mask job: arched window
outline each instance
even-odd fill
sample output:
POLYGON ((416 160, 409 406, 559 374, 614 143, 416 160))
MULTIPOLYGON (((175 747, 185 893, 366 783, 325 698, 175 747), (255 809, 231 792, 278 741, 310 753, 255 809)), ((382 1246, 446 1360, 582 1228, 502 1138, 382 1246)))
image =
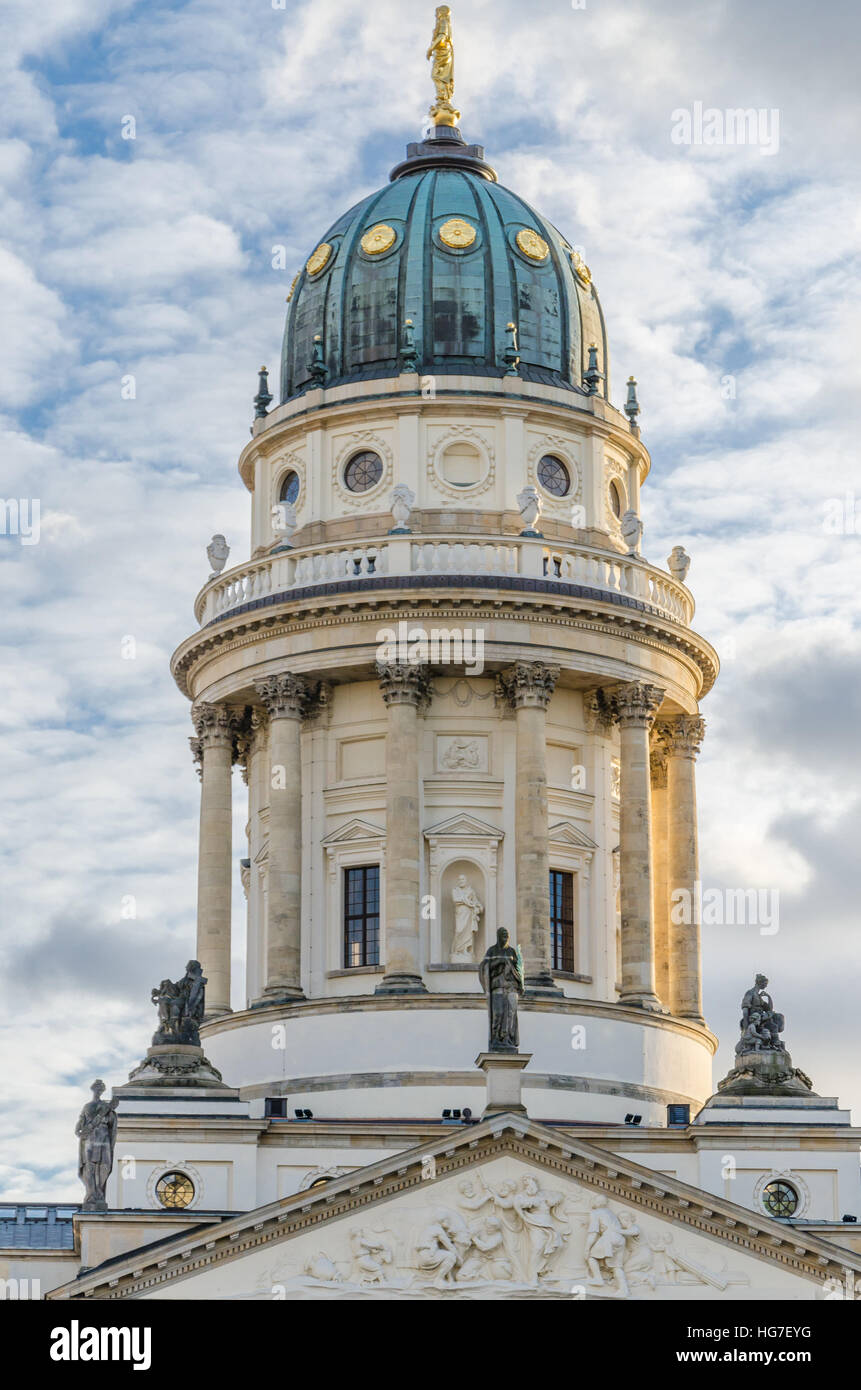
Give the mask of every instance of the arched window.
POLYGON ((294 470, 290 470, 285 474, 280 487, 278 499, 279 503, 295 504, 298 498, 300 491, 300 479, 298 474, 294 470))
POLYGON ((624 509, 624 499, 621 486, 616 479, 611 479, 609 486, 609 493, 611 506, 613 513, 616 518, 620 518, 624 509))

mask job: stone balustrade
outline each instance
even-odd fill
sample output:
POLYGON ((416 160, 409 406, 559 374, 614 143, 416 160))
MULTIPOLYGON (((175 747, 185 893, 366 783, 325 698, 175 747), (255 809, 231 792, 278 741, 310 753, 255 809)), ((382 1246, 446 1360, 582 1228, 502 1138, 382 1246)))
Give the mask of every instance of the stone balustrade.
POLYGON ((317 585, 379 576, 428 575, 523 577, 628 596, 647 604, 671 620, 689 627, 695 606, 689 589, 641 558, 569 543, 552 544, 538 539, 513 537, 498 541, 436 537, 389 536, 380 541, 320 545, 276 552, 211 578, 197 596, 194 612, 201 627, 250 602, 273 595, 289 595, 317 585))

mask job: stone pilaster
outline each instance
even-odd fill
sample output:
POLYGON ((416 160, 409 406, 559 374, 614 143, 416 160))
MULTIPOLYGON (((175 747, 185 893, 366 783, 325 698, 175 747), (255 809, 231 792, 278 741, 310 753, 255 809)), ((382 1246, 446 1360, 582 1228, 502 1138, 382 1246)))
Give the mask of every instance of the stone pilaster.
POLYGON ((207 1018, 230 1012, 232 844, 232 794, 231 777, 238 720, 237 713, 226 705, 201 703, 193 706, 192 715, 196 736, 189 741, 201 774, 201 793, 198 866, 197 956, 208 980, 206 994, 207 1018))
POLYGON ((622 981, 621 1002, 659 1011, 660 1004, 655 991, 655 941, 652 894, 651 804, 649 734, 664 693, 661 689, 645 682, 635 682, 616 688, 612 693, 612 705, 620 730, 621 793, 620 800, 620 868, 622 981))
POLYGON ((667 818, 668 830, 667 877, 667 902, 669 922, 669 1007, 674 1015, 704 1023, 702 1004, 701 933, 697 909, 698 898, 696 886, 699 878, 695 770, 695 763, 705 732, 705 723, 700 716, 679 715, 660 723, 659 732, 667 751, 667 818), (682 889, 686 894, 672 910, 673 894, 682 889))
POLYGON ((269 756, 270 790, 268 871, 268 901, 264 998, 271 1001, 303 998, 301 971, 302 780, 301 773, 301 722, 305 712, 307 688, 303 677, 286 672, 255 681, 255 687, 269 719, 269 756))
POLYGON ((516 724, 515 850, 516 866, 516 940, 523 953, 525 986, 528 993, 558 993, 551 972, 547 778, 546 755, 546 712, 560 673, 560 668, 539 662, 518 662, 497 677, 497 687, 503 698, 515 712, 516 724))
POLYGON ((420 955, 420 866, 421 862, 419 712, 429 701, 428 668, 408 663, 377 664, 376 670, 387 711, 386 764, 385 974, 375 993, 386 994, 427 993, 421 974, 420 955))
POLYGON ((656 992, 662 1004, 668 1008, 670 1001, 669 968, 670 951, 669 930, 667 792, 667 750, 657 731, 653 729, 650 756, 652 833, 653 917, 654 923, 656 992))

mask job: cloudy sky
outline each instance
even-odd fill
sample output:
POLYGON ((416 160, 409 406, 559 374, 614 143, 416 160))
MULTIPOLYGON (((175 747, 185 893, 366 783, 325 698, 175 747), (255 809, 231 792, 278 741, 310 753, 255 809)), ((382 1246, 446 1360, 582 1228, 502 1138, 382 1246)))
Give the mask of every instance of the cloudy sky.
MULTIPOLYGON (((197 782, 188 750, 189 714, 168 673, 169 653, 193 627, 192 598, 207 574, 204 548, 213 531, 226 532, 236 561, 247 556, 249 504, 234 465, 247 436, 259 362, 276 363, 290 279, 338 213, 380 185, 423 126, 430 93, 425 56, 434 6, 363 0, 137 2, 133 0, 6 0, 4 10, 0 286, 6 325, 0 341, 0 496, 41 501, 41 539, 0 536, 0 745, 4 754, 0 808, 0 1072, 5 1111, 0 1138, 0 1193, 7 1200, 80 1198, 72 1127, 93 1075, 118 1084, 143 1052, 153 1026, 149 984, 187 960, 194 942, 197 782), (276 246, 286 247, 286 270, 271 267, 276 246)), ((637 375, 653 472, 643 496, 644 552, 660 564, 676 542, 690 550, 698 627, 722 652, 723 676, 703 708, 710 727, 699 768, 703 884, 780 893, 779 931, 765 936, 754 926, 705 929, 706 1015, 723 1040, 717 1075, 728 1067, 742 993, 757 968, 769 973, 793 1057, 820 1090, 861 1108, 858 1025, 861 659, 857 617, 860 550, 857 58, 861 13, 839 0, 696 0, 531 0, 456 0, 457 92, 466 138, 483 142, 499 174, 585 250, 607 315, 617 404, 629 373, 637 375), (763 110, 765 145, 676 143, 671 136, 694 106, 763 110)), ((241 941, 242 897, 233 898, 241 941)))

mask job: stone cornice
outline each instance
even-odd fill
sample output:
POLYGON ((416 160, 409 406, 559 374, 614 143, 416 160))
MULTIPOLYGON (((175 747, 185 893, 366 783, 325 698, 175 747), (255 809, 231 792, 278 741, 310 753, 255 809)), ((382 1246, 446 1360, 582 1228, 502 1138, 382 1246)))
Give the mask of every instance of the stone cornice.
POLYGON ((310 1189, 229 1220, 191 1236, 183 1234, 136 1251, 47 1294, 50 1300, 85 1299, 113 1300, 155 1294, 166 1285, 282 1242, 284 1238, 320 1228, 333 1219, 370 1211, 381 1201, 422 1189, 497 1157, 514 1157, 583 1185, 586 1189, 707 1236, 819 1284, 850 1269, 861 1274, 861 1255, 797 1228, 787 1226, 581 1140, 506 1113, 328 1182, 324 1189, 310 1189), (426 1159, 434 1159, 435 1178, 427 1179, 426 1159))
MULTIPOLYGON (((480 600, 452 585, 452 595, 438 590, 435 596, 417 604, 415 595, 363 594, 321 600, 311 606, 302 598, 283 601, 277 611, 267 610, 228 615, 185 640, 172 656, 171 671, 181 691, 189 696, 189 674, 212 653, 259 645, 262 636, 280 637, 342 624, 348 614, 350 623, 394 621, 405 614, 419 623, 423 617, 436 624, 443 617, 462 622, 466 614, 471 621, 527 616, 530 624, 589 630, 664 651, 668 648, 695 675, 700 699, 712 688, 719 668, 716 653, 703 638, 661 617, 627 611, 615 612, 606 599, 583 601, 576 605, 563 599, 524 594, 522 602, 513 601, 508 595, 480 600)), ((333 672, 342 666, 333 656, 326 669, 333 672)))

